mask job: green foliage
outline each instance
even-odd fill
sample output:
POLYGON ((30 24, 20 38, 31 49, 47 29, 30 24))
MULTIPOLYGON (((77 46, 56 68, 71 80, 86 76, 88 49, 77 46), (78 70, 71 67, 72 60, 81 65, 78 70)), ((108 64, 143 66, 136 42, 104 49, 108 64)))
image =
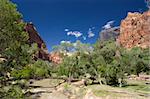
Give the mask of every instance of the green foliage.
POLYGON ((16 5, 12 3, 8 0, 0 0, 0 24, 1 22, 0 29, 0 42, 1 40, 0 47, 1 48, 0 52, 2 52, 6 50, 6 48, 11 47, 15 46, 13 45, 18 45, 19 47, 21 41, 22 42, 23 42, 28 40, 28 36, 26 32, 23 31, 24 27, 25 24, 23 22, 19 22, 20 19, 21 21, 22 15, 17 11, 16 6, 16 5))
POLYGON ((51 64, 48 62, 40 60, 37 61, 33 64, 25 66, 23 69, 19 70, 12 70, 11 75, 13 77, 16 79, 23 79, 38 78, 45 77, 49 77, 51 72, 51 64))
POLYGON ((94 54, 98 56, 100 55, 100 58, 102 56, 104 58, 105 62, 109 64, 110 63, 112 62, 116 52, 117 48, 117 47, 114 41, 112 40, 108 40, 110 41, 97 41, 97 42, 94 46, 94 54))
POLYGON ((93 57, 94 58, 93 61, 98 68, 99 74, 106 79, 106 83, 110 85, 116 85, 120 82, 124 83, 124 78, 125 73, 130 74, 135 74, 139 75, 139 73, 144 72, 148 72, 149 70, 149 62, 148 64, 149 58, 149 54, 148 49, 142 49, 137 47, 130 50, 129 50, 116 46, 115 42, 110 40, 111 41, 98 41, 95 45, 95 47, 93 57), (121 79, 121 81, 118 80, 121 79))
POLYGON ((24 79, 22 78, 28 79, 32 77, 33 73, 33 72, 30 66, 25 66, 23 69, 19 70, 12 70, 11 72, 11 76, 16 78, 17 79, 24 79))
POLYGON ((118 59, 116 56, 117 47, 114 41, 112 40, 109 41, 99 41, 95 44, 94 48, 93 59, 94 64, 96 65, 97 71, 98 74, 96 74, 100 76, 98 77, 104 77, 105 79, 107 84, 110 85, 117 85, 119 84, 118 79, 120 78, 124 78, 120 76, 121 71, 122 73, 121 68, 119 57, 118 59))
POLYGON ((9 86, 5 88, 1 88, 0 91, 0 98, 3 99, 24 99, 25 98, 21 88, 19 86, 15 85, 16 86, 9 86))
POLYGON ((21 22, 22 15, 17 11, 16 6, 16 5, 12 3, 8 0, 0 0, 0 24, 1 22, 0 29, 0 42, 1 40, 0 47, 0 56, 4 58, 5 60, 5 61, 0 63, 0 68, 1 72, 0 74, 1 78, 5 78, 3 80, 7 78, 2 76, 6 76, 6 73, 10 71, 14 70, 12 74, 16 76, 18 78, 30 78, 27 76, 29 76, 31 71, 27 69, 30 69, 26 67, 23 67, 32 62, 32 55, 36 52, 37 48, 37 45, 35 44, 34 43, 31 47, 27 42, 29 37, 28 36, 28 32, 27 34, 24 30, 25 24, 22 20, 21 22))
POLYGON ((61 53, 65 53, 63 54, 68 53, 79 52, 83 53, 84 52, 88 53, 92 52, 93 49, 90 44, 85 44, 78 40, 74 43, 66 42, 61 43, 60 45, 54 46, 53 45, 53 49, 54 53, 55 51, 61 53))
POLYGON ((37 49, 37 45, 35 44, 34 43, 31 47, 28 43, 29 36, 27 35, 29 34, 24 31, 25 24, 22 20, 21 22, 22 15, 17 11, 16 7, 17 6, 8 0, 0 0, 0 24, 1 22, 0 29, 0 42, 1 40, 0 47, 0 56, 4 58, 5 60, 5 61, 0 63, 0 70, 2 71, 0 75, 2 76, 6 76, 5 74, 10 71, 14 69, 19 70, 21 69, 28 64, 32 62, 32 57, 33 53, 35 53, 37 49))
POLYGON ((14 50, 13 51, 12 47, 8 50, 4 51, 6 52, 2 54, 8 57, 9 57, 5 63, 4 64, 4 65, 9 66, 12 68, 19 69, 26 65, 27 64, 31 63, 32 61, 32 56, 37 50, 37 44, 33 44, 30 48, 30 45, 26 44, 22 45, 19 45, 20 47, 14 50))
POLYGON ((70 77, 68 76, 72 76, 74 78, 79 78, 85 76, 85 74, 90 73, 94 72, 93 71, 92 67, 90 66, 92 66, 89 60, 89 58, 88 54, 84 53, 77 53, 71 56, 67 57, 64 59, 62 64, 60 64, 58 71, 59 75, 64 75, 70 77))
POLYGON ((77 63, 78 61, 76 55, 75 57, 73 56, 71 57, 67 57, 64 59, 62 64, 60 64, 58 71, 59 76, 60 75, 64 75, 69 77, 69 75, 73 75, 72 76, 74 75, 75 76, 74 72, 75 74, 78 68, 75 68, 79 65, 77 63))
POLYGON ((87 46, 78 41, 76 42, 76 46, 74 47, 75 51, 72 56, 68 56, 64 58, 63 62, 58 67, 58 71, 57 71, 59 75, 64 75, 68 77, 78 78, 82 78, 87 76, 88 75, 90 76, 87 78, 91 78, 91 77, 100 82, 102 82, 102 78, 106 79, 105 80, 106 84, 114 86, 122 86, 126 83, 124 79, 126 74, 130 75, 131 74, 137 74, 137 75, 142 72, 149 72, 149 62, 150 58, 149 55, 149 51, 148 49, 134 48, 130 50, 125 49, 121 47, 117 46, 114 40, 110 40, 106 41, 98 41, 94 46, 94 50, 92 51, 93 50, 90 51, 84 50, 85 46, 87 46))
POLYGON ((74 49, 76 52, 85 53, 91 53, 93 50, 92 46, 89 44, 82 43, 81 41, 77 40, 74 44, 73 42, 74 48, 74 49))
POLYGON ((108 85, 112 85, 115 86, 119 85, 119 78, 122 79, 124 78, 122 78, 124 74, 124 73, 121 72, 119 67, 115 65, 108 65, 105 72, 104 76, 106 80, 106 82, 108 85))
MULTIPOLYGON (((88 44, 84 44, 79 41, 74 42, 76 43, 69 43, 69 45, 73 45, 68 49, 70 50, 65 52, 69 52, 73 54, 70 56, 68 56, 64 57, 62 64, 61 63, 58 67, 58 71, 56 72, 60 75, 64 75, 70 77, 70 76, 74 78, 79 78, 83 77, 88 73, 90 74, 91 72, 93 76, 94 75, 96 74, 95 70, 96 69, 92 67, 95 65, 92 65, 92 56, 89 54, 92 52, 93 48, 88 44)), ((60 45, 59 47, 65 47, 61 45, 60 45)))
POLYGON ((135 74, 139 75, 139 73, 144 72, 148 72, 150 71, 150 67, 148 66, 150 66, 149 61, 150 59, 149 54, 150 56, 149 49, 150 48, 144 49, 140 49, 142 48, 135 47, 135 48, 130 49, 132 50, 125 50, 122 54, 122 59, 123 65, 127 68, 125 69, 128 74, 135 74))
POLYGON ((65 53, 68 52, 72 49, 73 45, 72 43, 66 42, 62 42, 64 43, 59 44, 61 45, 53 46, 53 51, 56 52, 54 51, 59 52, 65 53))
POLYGON ((35 78, 42 77, 46 77, 50 76, 51 70, 51 64, 50 63, 46 61, 39 60, 35 62, 31 67, 31 69, 33 73, 33 77, 35 78))

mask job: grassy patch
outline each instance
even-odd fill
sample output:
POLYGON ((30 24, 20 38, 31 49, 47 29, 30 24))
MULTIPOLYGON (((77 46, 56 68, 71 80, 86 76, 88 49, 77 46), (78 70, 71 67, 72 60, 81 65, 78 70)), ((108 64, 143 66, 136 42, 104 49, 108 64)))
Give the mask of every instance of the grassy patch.
POLYGON ((117 97, 129 97, 134 99, 139 98, 144 98, 148 97, 148 96, 150 93, 150 85, 146 85, 146 83, 145 85, 146 81, 139 81, 131 80, 127 80, 128 84, 127 86, 123 87, 119 88, 121 87, 113 87, 105 85, 91 85, 86 88, 89 89, 89 88, 92 89, 94 94, 99 97, 105 97, 109 96, 113 99, 115 99, 117 97))
POLYGON ((101 96, 104 97, 111 94, 110 92, 103 90, 96 90, 92 92, 97 96, 101 96))
POLYGON ((133 91, 139 93, 146 94, 150 94, 150 85, 146 85, 146 83, 145 85, 146 81, 138 81, 132 80, 128 80, 128 85, 122 88, 124 89, 128 89, 126 90, 133 91))

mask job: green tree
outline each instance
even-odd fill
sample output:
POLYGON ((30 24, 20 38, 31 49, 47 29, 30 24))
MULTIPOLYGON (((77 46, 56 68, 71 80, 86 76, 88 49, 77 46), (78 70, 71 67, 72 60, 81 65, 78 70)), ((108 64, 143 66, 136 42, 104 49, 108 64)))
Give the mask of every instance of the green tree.
POLYGON ((60 45, 53 46, 53 51, 55 52, 66 53, 71 52, 69 51, 73 48, 73 44, 69 42, 61 42, 60 45))
POLYGON ((26 65, 32 61, 32 54, 36 52, 37 48, 37 46, 38 45, 34 44, 32 46, 28 44, 28 38, 29 40, 28 32, 27 34, 24 30, 25 24, 22 20, 21 22, 22 16, 17 10, 16 7, 17 6, 8 0, 0 0, 0 36, 0 56, 4 58, 5 60, 5 61, 0 63, 0 67, 1 71, 0 75, 3 76, 5 76, 7 72, 8 72, 14 69, 21 69, 26 65))
POLYGON ((92 52, 90 45, 84 44, 79 41, 78 41, 74 43, 72 43, 73 47, 72 50, 74 51, 72 52, 73 51, 69 52, 73 54, 70 56, 66 56, 63 60, 62 64, 60 64, 58 73, 61 75, 64 75, 70 78, 79 78, 84 77, 87 73, 92 75, 95 74, 95 69, 93 65, 92 64, 92 57, 90 53, 92 52))
POLYGON ((126 73, 131 74, 135 74, 139 76, 140 73, 143 72, 149 72, 150 69, 149 68, 150 64, 149 63, 150 57, 149 56, 150 52, 149 54, 149 49, 147 48, 148 49, 143 49, 138 47, 134 47, 136 48, 132 48, 131 50, 124 50, 122 53, 122 61, 124 65, 126 72, 126 73))
POLYGON ((89 44, 83 43, 79 40, 77 40, 74 44, 73 42, 74 48, 74 49, 76 52, 85 53, 91 53, 93 51, 93 47, 89 44))
POLYGON ((24 25, 24 23, 20 21, 22 17, 22 15, 17 11, 16 6, 16 5, 12 3, 8 0, 0 0, 0 24, 1 22, 0 29, 0 42, 1 40, 0 47, 0 53, 4 52, 7 48, 12 47, 17 44, 20 45, 20 42, 24 42, 28 40, 28 36, 26 32, 23 31, 25 23, 24 25))
POLYGON ((113 60, 116 53, 117 47, 114 40, 102 41, 98 40, 96 44, 94 46, 94 52, 95 54, 103 56, 104 59, 107 64, 111 63, 113 60))
POLYGON ((122 60, 121 53, 120 54, 121 50, 123 49, 117 46, 116 45, 115 41, 113 40, 109 40, 107 41, 96 41, 98 42, 94 45, 93 60, 95 66, 96 64, 95 69, 96 67, 98 77, 100 78, 104 77, 106 81, 107 84, 109 85, 118 86, 118 85, 123 83, 124 75, 124 68, 121 58, 122 60))

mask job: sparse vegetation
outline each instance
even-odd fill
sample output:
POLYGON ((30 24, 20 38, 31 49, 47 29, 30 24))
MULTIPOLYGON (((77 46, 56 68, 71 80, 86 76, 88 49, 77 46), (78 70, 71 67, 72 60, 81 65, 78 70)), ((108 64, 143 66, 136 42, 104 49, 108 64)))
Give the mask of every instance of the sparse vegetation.
MULTIPOLYGON (((35 54, 38 50, 37 44, 29 44, 28 42, 29 38, 28 34, 24 30, 25 22, 21 21, 22 15, 16 10, 16 5, 12 3, 8 0, 0 0, 0 57, 4 58, 4 60, 0 62, 0 98, 5 99, 24 99, 25 97, 23 90, 26 86, 26 82, 31 79, 42 79, 52 77, 60 78, 65 76, 71 83, 71 80, 80 80, 85 79, 85 85, 99 84, 103 85, 100 88, 104 86, 109 85, 109 88, 115 88, 111 86, 114 86, 119 89, 118 87, 122 87, 121 90, 123 89, 128 90, 135 91, 143 95, 147 94, 150 89, 144 84, 138 84, 136 83, 132 84, 128 81, 127 77, 133 74, 139 76, 140 73, 149 74, 150 72, 150 57, 149 48, 143 49, 139 47, 135 47, 129 50, 116 45, 116 40, 111 40, 103 41, 99 40, 93 45, 87 44, 77 41, 74 43, 66 42, 54 47, 54 51, 62 54, 63 58, 62 63, 58 64, 53 64, 48 61, 37 59, 36 60, 33 58, 35 54), (26 81, 21 83, 20 83, 22 79, 26 81)), ((105 96, 109 95, 116 96, 116 94, 107 90, 94 90, 95 95, 105 96)), ((71 90, 72 86, 67 84, 64 87, 67 89, 71 90)))

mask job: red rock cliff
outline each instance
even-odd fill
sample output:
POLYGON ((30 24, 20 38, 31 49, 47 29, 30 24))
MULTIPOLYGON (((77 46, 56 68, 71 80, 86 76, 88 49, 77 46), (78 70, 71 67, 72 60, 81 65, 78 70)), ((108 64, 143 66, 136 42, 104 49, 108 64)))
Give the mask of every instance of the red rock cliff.
POLYGON ((42 39, 39 35, 34 26, 32 23, 27 23, 25 29, 26 32, 29 33, 29 44, 36 43, 38 44, 39 51, 36 56, 36 58, 39 58, 45 60, 49 60, 49 55, 48 51, 46 47, 46 45, 42 39))
POLYGON ((120 34, 117 40, 120 44, 122 46, 126 48, 131 48, 137 46, 144 48, 149 47, 150 47, 150 10, 146 12, 145 12, 142 14, 137 12, 133 13, 131 13, 129 12, 127 17, 123 20, 122 21, 120 27, 120 34))
POLYGON ((50 59, 53 63, 58 64, 62 63, 62 58, 60 53, 56 52, 53 52, 49 54, 49 61, 50 59))
POLYGON ((62 60, 62 59, 59 53, 48 53, 48 50, 47 50, 45 42, 44 42, 38 33, 36 29, 32 23, 27 23, 25 29, 25 30, 29 35, 29 44, 37 43, 38 45, 39 50, 35 56, 35 60, 36 59, 40 58, 41 59, 50 61, 56 64, 60 64, 62 60))

